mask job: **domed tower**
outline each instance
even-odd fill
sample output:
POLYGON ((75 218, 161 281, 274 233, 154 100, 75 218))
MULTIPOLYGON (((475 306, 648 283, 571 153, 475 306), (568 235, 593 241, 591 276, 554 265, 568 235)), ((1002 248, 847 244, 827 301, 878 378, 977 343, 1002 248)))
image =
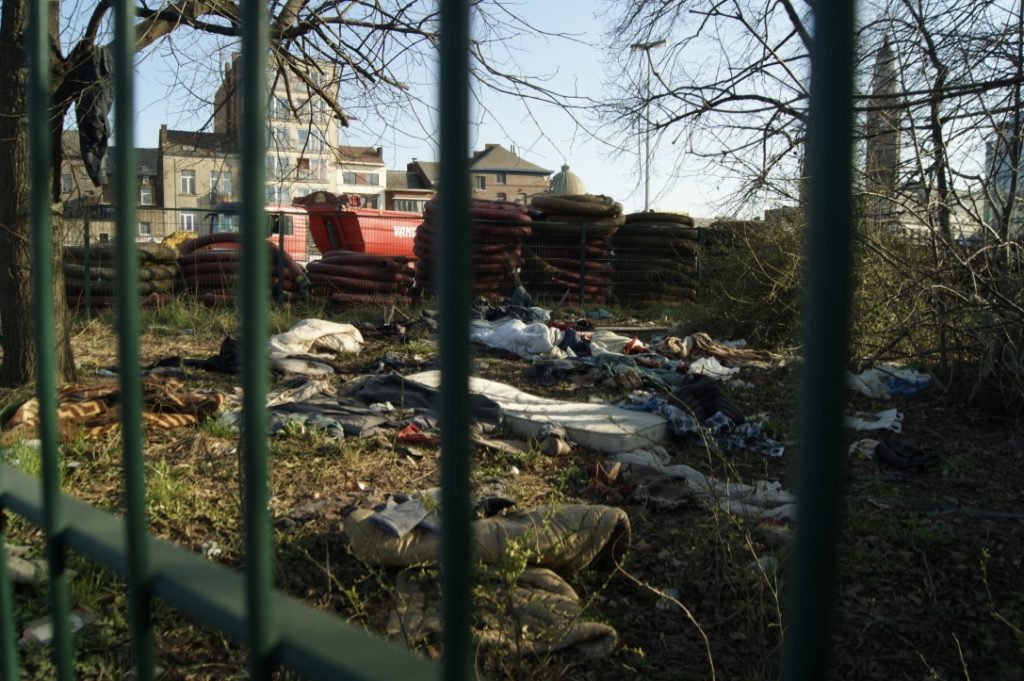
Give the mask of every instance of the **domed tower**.
POLYGON ((583 184, 579 177, 569 170, 569 165, 563 164, 561 167, 561 171, 552 176, 549 185, 549 190, 551 194, 558 195, 569 195, 586 194, 585 189, 583 184))

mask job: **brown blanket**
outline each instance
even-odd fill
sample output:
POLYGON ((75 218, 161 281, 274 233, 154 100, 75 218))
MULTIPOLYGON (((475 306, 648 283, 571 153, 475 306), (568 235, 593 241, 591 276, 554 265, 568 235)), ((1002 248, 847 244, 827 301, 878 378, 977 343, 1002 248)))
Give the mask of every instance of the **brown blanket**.
MULTIPOLYGON (((59 388, 57 413, 59 437, 65 441, 72 440, 81 435, 87 438, 100 437, 120 430, 120 393, 117 385, 101 386, 89 386, 70 384, 59 388)), ((145 377, 143 385, 143 421, 150 429, 170 429, 191 426, 222 408, 225 397, 220 392, 198 393, 185 391, 182 382, 172 378, 152 375, 145 377)), ((9 430, 4 436, 5 442, 17 437, 31 437, 39 424, 39 404, 35 397, 20 406, 8 423, 9 430)))

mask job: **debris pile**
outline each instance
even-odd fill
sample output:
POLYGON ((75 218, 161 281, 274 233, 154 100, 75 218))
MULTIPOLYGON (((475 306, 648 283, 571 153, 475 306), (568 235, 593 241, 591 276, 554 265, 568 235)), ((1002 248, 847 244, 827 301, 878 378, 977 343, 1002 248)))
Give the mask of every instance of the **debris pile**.
POLYGON ((616 297, 621 301, 637 302, 670 298, 675 299, 696 300, 699 284, 699 232, 694 226, 693 219, 685 214, 648 211, 627 215, 624 224, 613 237, 616 297))
MULTIPOLYGON (((240 233, 229 232, 211 234, 183 242, 178 259, 184 289, 205 304, 215 304, 228 302, 235 296, 241 273, 240 233)), ((305 273, 287 252, 280 250, 277 245, 267 241, 267 259, 270 276, 271 293, 286 300, 293 300, 308 284, 305 273)))
POLYGON ((410 293, 415 284, 415 271, 410 258, 402 256, 389 256, 336 250, 325 253, 321 260, 310 263, 307 269, 314 296, 334 306, 342 307, 357 305, 402 305, 407 306, 411 304, 410 293))
POLYGON ((568 294, 575 298, 582 296, 585 301, 604 302, 611 292, 614 272, 611 238, 623 223, 622 206, 608 196, 583 194, 562 196, 540 195, 531 198, 531 207, 543 213, 543 220, 535 222, 533 234, 527 242, 527 256, 526 285, 531 292, 538 296, 559 297, 568 294))
MULTIPOLYGON (((522 250, 524 241, 531 233, 532 220, 525 206, 502 201, 475 200, 471 202, 472 264, 473 295, 493 299, 504 299, 519 285, 519 271, 523 264, 522 250)), ((428 294, 435 290, 433 275, 439 245, 438 202, 431 201, 426 204, 423 224, 418 228, 414 244, 414 253, 419 259, 416 265, 416 280, 428 294)))
MULTIPOLYGON (((115 272, 114 263, 114 244, 106 243, 88 247, 80 246, 64 248, 63 267, 68 304, 72 308, 95 307, 112 307, 114 303, 115 272)), ((170 300, 178 270, 176 261, 177 253, 172 249, 157 244, 138 244, 137 249, 139 265, 138 271, 140 303, 145 306, 164 304, 170 300)))

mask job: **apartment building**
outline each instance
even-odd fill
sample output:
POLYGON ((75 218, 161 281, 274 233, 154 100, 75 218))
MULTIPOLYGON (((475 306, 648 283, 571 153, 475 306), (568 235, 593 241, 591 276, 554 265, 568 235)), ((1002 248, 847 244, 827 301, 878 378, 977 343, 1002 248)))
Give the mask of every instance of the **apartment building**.
MULTIPOLYGON (((470 178, 473 198, 528 203, 532 196, 550 191, 549 177, 553 172, 523 159, 513 152, 499 145, 488 143, 483 150, 474 152, 470 159, 470 178)), ((436 193, 440 177, 440 164, 433 161, 420 161, 415 159, 406 166, 406 171, 388 171, 388 186, 386 192, 386 205, 388 209, 415 212, 421 212, 425 203, 436 193)))
MULTIPOLYGON (((293 197, 303 196, 319 190, 336 191, 337 165, 335 150, 338 145, 338 127, 328 103, 337 99, 338 83, 335 68, 331 63, 316 61, 300 72, 268 69, 268 80, 271 93, 267 110, 266 199, 268 203, 290 203, 293 197)), ((215 95, 214 131, 237 141, 241 126, 241 83, 240 54, 234 54, 224 70, 224 78, 215 95)))
POLYGON ((474 152, 470 160, 470 173, 474 198, 493 200, 505 200, 520 203, 528 203, 531 196, 548 192, 549 186, 549 177, 553 171, 542 168, 521 158, 515 153, 497 144, 486 144, 483 150, 474 152))
POLYGON ((160 128, 158 152, 159 198, 166 213, 165 222, 174 222, 166 227, 170 231, 199 231, 199 223, 210 209, 220 202, 238 199, 239 158, 234 137, 228 134, 170 130, 165 125, 160 128))
POLYGON ((383 157, 383 147, 336 146, 334 150, 334 159, 336 166, 336 189, 335 193, 359 197, 361 206, 372 208, 383 208, 385 204, 385 192, 388 181, 388 173, 383 157))
MULTIPOLYGON (((77 131, 64 131, 62 136, 63 156, 60 178, 60 195, 64 210, 64 243, 70 245, 83 243, 88 228, 91 241, 106 242, 114 236, 113 184, 95 187, 87 173, 82 159, 77 131)), ((158 240, 164 236, 164 217, 160 209, 158 148, 136 148, 136 179, 138 184, 136 241, 147 242, 158 240)), ((116 147, 109 147, 104 161, 108 176, 113 179, 115 171, 116 147)))

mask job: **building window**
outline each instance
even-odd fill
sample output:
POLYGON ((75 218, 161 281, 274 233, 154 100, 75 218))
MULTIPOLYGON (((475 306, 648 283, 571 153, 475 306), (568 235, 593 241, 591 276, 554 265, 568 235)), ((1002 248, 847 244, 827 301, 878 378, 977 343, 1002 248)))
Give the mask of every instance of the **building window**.
POLYGON ((277 179, 283 179, 290 173, 290 160, 284 157, 268 156, 266 159, 266 170, 268 178, 277 179))
POLYGON ((395 199, 394 204, 394 208, 396 211, 416 213, 422 213, 425 205, 425 201, 408 199, 395 199))
POLYGON ((325 143, 322 133, 316 130, 300 129, 297 130, 296 149, 300 151, 305 151, 318 152, 323 150, 325 143))
POLYGON ((291 137, 289 128, 285 127, 271 127, 268 131, 269 136, 268 143, 278 149, 288 149, 290 146, 290 141, 291 137))
POLYGON ((476 190, 486 190, 486 178, 483 176, 474 176, 474 186, 476 190))
POLYGON ((288 120, 291 116, 288 98, 283 96, 276 96, 270 99, 269 112, 270 118, 277 120, 288 120))
POLYGON ((147 222, 138 222, 138 234, 141 236, 152 236, 152 228, 151 223, 147 222))
POLYGON ((232 175, 230 171, 212 171, 210 175, 210 185, 211 199, 218 201, 221 196, 225 197, 229 199, 233 196, 232 175))
POLYGON ((362 205, 368 208, 377 209, 378 207, 378 195, 362 195, 362 205))
POLYGON ((278 185, 268 185, 266 191, 267 203, 276 204, 286 204, 290 202, 290 197, 288 191, 284 188, 278 185))
POLYGON ((140 195, 139 196, 139 205, 154 205, 152 187, 147 184, 142 184, 139 188, 140 195))
POLYGON ((348 171, 343 171, 343 184, 363 186, 379 186, 380 182, 380 173, 371 173, 348 171))
POLYGON ((498 192, 496 196, 496 200, 501 201, 506 201, 507 197, 506 193, 502 192, 498 192))
POLYGON ((182 170, 180 176, 180 193, 183 194, 194 195, 196 192, 196 176, 194 170, 182 170))
POLYGON ((191 232, 195 231, 195 214, 190 212, 184 212, 179 214, 179 230, 191 232))
POLYGON ((73 178, 72 174, 68 173, 62 174, 61 183, 62 193, 71 193, 73 190, 73 178))
POLYGON ((507 182, 507 173, 503 172, 496 173, 495 183, 499 185, 505 185, 507 182))

